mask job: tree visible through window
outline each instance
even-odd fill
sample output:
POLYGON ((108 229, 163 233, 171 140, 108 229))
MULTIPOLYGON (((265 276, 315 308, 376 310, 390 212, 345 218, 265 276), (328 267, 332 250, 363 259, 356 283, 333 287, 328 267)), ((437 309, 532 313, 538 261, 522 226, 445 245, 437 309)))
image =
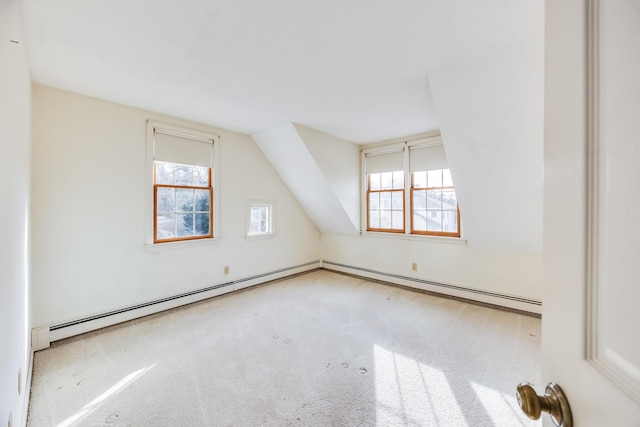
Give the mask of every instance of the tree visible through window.
POLYGON ((212 212, 213 189, 211 183, 211 168, 166 162, 154 161, 154 242, 161 242, 207 238, 213 236, 212 223, 212 212))

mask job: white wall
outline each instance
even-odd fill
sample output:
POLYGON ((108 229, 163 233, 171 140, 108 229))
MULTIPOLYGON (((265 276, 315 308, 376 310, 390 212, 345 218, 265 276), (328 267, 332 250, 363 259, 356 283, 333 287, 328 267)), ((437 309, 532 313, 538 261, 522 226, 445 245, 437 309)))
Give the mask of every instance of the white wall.
POLYGON ((29 229, 30 119, 30 74, 24 43, 20 2, 16 0, 1 0, 0 5, 0 158, 2 162, 0 169, 0 365, 0 425, 7 426, 10 415, 14 426, 21 426, 26 405, 26 382, 28 375, 30 350, 29 273, 28 255, 29 229), (18 374, 21 370, 21 395, 18 394, 18 374))
MULTIPOLYGON (((457 193, 466 233, 470 246, 482 248, 509 249, 542 252, 543 141, 543 112, 544 74, 543 39, 538 38, 431 71, 429 80, 447 156, 457 193)), ((539 16, 540 33, 543 32, 543 17, 539 16)))
MULTIPOLYGON (((537 300, 541 300, 542 254, 531 252, 474 248, 465 244, 445 243, 417 237, 377 237, 370 233, 359 237, 332 235, 321 235, 321 258, 325 260, 380 272, 427 280, 435 282, 537 300), (411 262, 417 262, 418 272, 411 271, 411 262)), ((539 307, 511 303, 506 300, 484 297, 476 293, 458 292, 443 288, 434 288, 414 283, 409 285, 419 288, 486 302, 539 312, 539 307)))
POLYGON ((33 85, 33 298, 34 326, 50 325, 242 278, 319 259, 319 233, 250 137, 47 87, 33 85), (202 245, 154 251, 145 246, 146 207, 145 196, 146 123, 148 119, 174 124, 221 135, 221 179, 217 189, 221 197, 221 239, 202 245), (276 236, 269 239, 245 240, 245 203, 246 199, 267 199, 276 201, 276 236), (230 266, 230 275, 223 275, 224 265, 230 266))
MULTIPOLYGON (((496 248, 485 248, 468 245, 465 239, 466 225, 469 216, 461 205, 463 239, 458 241, 434 237, 389 235, 380 233, 364 233, 359 236, 351 236, 324 233, 321 237, 321 256, 323 260, 384 273, 425 280, 487 292, 540 301, 542 293, 542 252, 536 251, 520 250, 508 247, 496 248), (410 269, 413 262, 419 264, 417 273, 410 269)), ((486 296, 481 293, 468 292, 425 285, 421 283, 394 280, 398 283, 418 288, 539 313, 540 305, 515 302, 497 297, 486 296)), ((380 146, 418 138, 437 135, 437 131, 424 134, 381 142, 370 146, 380 146)), ((316 145, 314 149, 314 158, 322 158, 322 146, 316 145)), ((479 179, 471 182, 476 190, 483 185, 479 179)), ((360 170, 359 162, 352 165, 353 170, 360 170)), ((395 281, 387 276, 375 278, 391 281, 395 281)), ((367 275, 355 270, 349 272, 367 275)), ((337 268, 327 264, 326 268, 337 268)), ((457 171, 452 167, 453 176, 457 171)), ((327 149, 324 155, 331 152, 327 149)))
MULTIPOLYGON (((358 222, 354 222, 335 189, 331 180, 327 174, 322 168, 296 128, 291 122, 287 124, 253 135, 253 139, 290 189, 321 233, 358 234, 358 222)), ((324 147, 330 156, 335 154, 331 151, 331 144, 324 147)))
POLYGON ((357 145, 325 133, 296 124, 293 125, 308 149, 315 162, 320 169, 354 225, 359 229, 360 219, 360 176, 359 169, 352 166, 360 162, 360 149, 357 145))

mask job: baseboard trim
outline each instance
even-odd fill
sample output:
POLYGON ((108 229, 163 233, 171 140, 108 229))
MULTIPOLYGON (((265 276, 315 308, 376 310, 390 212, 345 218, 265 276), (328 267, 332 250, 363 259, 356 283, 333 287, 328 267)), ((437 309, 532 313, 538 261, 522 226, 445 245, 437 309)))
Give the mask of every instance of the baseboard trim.
POLYGON ((33 329, 33 343, 35 352, 49 347, 52 342, 145 316, 192 303, 278 279, 315 269, 320 268, 320 261, 316 260, 302 264, 213 285, 207 287, 176 295, 126 307, 62 323, 39 327, 33 329))
POLYGON ((540 315, 541 311, 542 302, 538 300, 522 297, 477 289, 462 286, 442 283, 424 279, 377 271, 372 269, 348 265, 331 261, 322 260, 321 264, 322 268, 339 272, 349 273, 354 275, 411 288, 473 301, 496 306, 503 307, 540 315))

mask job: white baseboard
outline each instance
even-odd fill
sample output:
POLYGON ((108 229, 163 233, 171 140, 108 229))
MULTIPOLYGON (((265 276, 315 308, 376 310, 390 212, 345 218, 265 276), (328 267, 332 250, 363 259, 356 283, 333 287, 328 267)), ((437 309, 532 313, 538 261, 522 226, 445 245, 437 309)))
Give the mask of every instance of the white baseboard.
POLYGON ((120 323, 181 306, 210 298, 285 277, 320 268, 320 261, 313 261, 308 263, 235 280, 210 286, 210 287, 178 295, 96 315, 59 324, 42 326, 32 329, 32 347, 36 351, 48 348, 52 342, 120 323))
POLYGON ((370 269, 347 265, 324 260, 321 263, 323 269, 351 274, 416 289, 497 306, 523 311, 536 314, 541 314, 542 301, 518 296, 504 294, 456 285, 441 283, 413 277, 404 276, 396 274, 381 272, 370 269))

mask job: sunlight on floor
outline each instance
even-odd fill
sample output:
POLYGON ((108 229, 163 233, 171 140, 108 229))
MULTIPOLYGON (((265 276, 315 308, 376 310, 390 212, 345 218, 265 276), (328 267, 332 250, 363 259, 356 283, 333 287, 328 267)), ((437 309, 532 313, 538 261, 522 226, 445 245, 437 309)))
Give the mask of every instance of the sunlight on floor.
POLYGON ((88 404, 83 407, 81 411, 73 415, 57 425, 57 427, 68 427, 77 423, 97 409, 103 403, 108 399, 114 396, 130 385, 155 366, 155 364, 136 371, 128 375, 88 404))
POLYGON ((510 395, 505 394, 472 381, 471 385, 482 404, 486 412, 492 420, 495 425, 499 425, 518 426, 523 427, 531 425, 532 421, 528 420, 522 411, 521 411, 516 399, 515 392, 510 395))
POLYGON ((377 425, 406 425, 455 426, 469 427, 448 381, 443 372, 400 354, 395 353, 375 344, 374 349, 375 371, 376 409, 377 425))

